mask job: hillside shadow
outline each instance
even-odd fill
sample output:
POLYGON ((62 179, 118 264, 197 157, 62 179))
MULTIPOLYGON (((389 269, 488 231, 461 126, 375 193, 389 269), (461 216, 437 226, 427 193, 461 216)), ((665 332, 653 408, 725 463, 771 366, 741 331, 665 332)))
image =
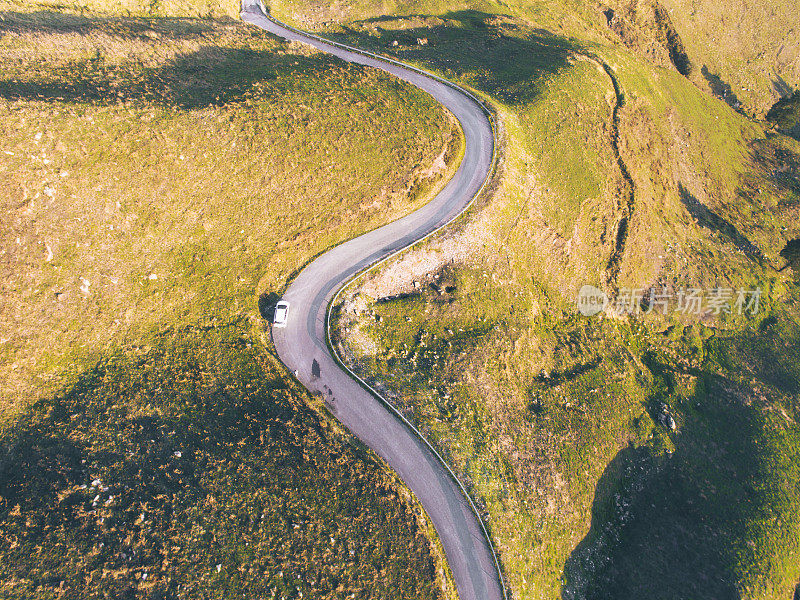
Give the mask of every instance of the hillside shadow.
POLYGON ((566 67, 572 54, 583 49, 569 40, 558 37, 543 29, 527 29, 507 19, 476 10, 450 11, 442 16, 412 15, 399 19, 380 17, 357 22, 346 28, 345 33, 335 36, 340 41, 378 52, 393 55, 402 60, 434 68, 448 77, 468 84, 508 104, 527 104, 537 95, 539 80, 555 73, 566 67), (436 24, 430 26, 404 29, 389 29, 390 25, 407 19, 428 21, 436 24))
POLYGON ((720 338, 715 346, 716 359, 729 370, 734 371, 745 365, 748 372, 757 377, 762 382, 784 394, 795 396, 800 393, 800 326, 796 316, 778 319, 773 314, 759 324, 758 330, 749 329, 734 337, 720 338))
MULTIPOLYGON (((738 578, 751 561, 759 565, 758 538, 749 537, 747 531, 760 532, 753 524, 791 518, 782 514, 781 490, 791 482, 781 480, 782 471, 776 460, 783 460, 783 449, 769 444, 773 430, 762 408, 734 381, 706 371, 700 373, 693 396, 685 400, 668 393, 661 400, 680 406, 680 426, 674 438, 674 454, 657 454, 646 448, 627 447, 619 452, 605 469, 596 486, 590 531, 572 552, 562 573, 565 583, 562 594, 563 600, 614 600, 696 598, 739 599, 738 578)), ((775 319, 771 327, 790 327, 786 329, 753 331, 745 338, 714 339, 709 349, 727 372, 738 372, 747 364, 762 381, 783 393, 797 393, 798 351, 779 353, 787 341, 796 344, 800 333, 784 319, 775 319)), ((657 379, 678 374, 674 366, 649 361, 657 379)), ((664 380, 663 391, 670 389, 669 381, 664 380)), ((776 539, 787 532, 775 531, 776 539)))
POLYGON ((793 88, 779 75, 775 75, 775 79, 772 80, 773 89, 777 95, 781 98, 791 96, 793 92, 793 88))
MULTIPOLYGON (((114 103, 124 100, 139 100, 187 109, 243 101, 256 83, 283 75, 289 78, 299 74, 327 70, 337 59, 321 54, 310 56, 286 55, 243 48, 219 47, 206 44, 195 51, 181 55, 157 68, 149 68, 132 61, 120 65, 107 63, 101 55, 73 60, 69 65, 49 70, 47 75, 8 72, 0 80, 0 98, 47 101, 83 101, 99 103, 114 103)), ((378 52, 394 54, 401 59, 432 67, 508 104, 527 104, 537 95, 540 80, 561 71, 580 47, 543 29, 526 29, 508 20, 475 10, 460 10, 436 18, 437 25, 397 30, 386 28, 392 20, 378 18, 354 24, 335 38, 378 52)), ((84 35, 100 32, 123 39, 151 41, 157 38, 202 40, 213 24, 201 19, 98 18, 45 11, 32 13, 4 12, 0 33, 76 33, 84 35)), ((422 15, 408 18, 431 19, 422 15)))
MULTIPOLYGON (((800 155, 784 144, 775 135, 768 135, 766 139, 753 141, 750 145, 750 156, 759 177, 766 179, 773 185, 776 193, 780 198, 777 206, 784 208, 794 208, 800 205, 800 155)), ((753 188, 757 183, 745 180, 745 185, 741 191, 746 192, 753 188)))
POLYGON ((694 197, 683 185, 679 183, 679 198, 689 212, 702 227, 721 234, 734 244, 733 245, 752 260, 762 265, 766 262, 766 258, 759 248, 746 237, 730 222, 710 209, 694 197))
MULTIPOLYGON (((280 498, 287 488, 297 489, 301 483, 314 490, 317 462, 309 462, 304 440, 324 440, 324 428, 309 408, 286 393, 287 382, 261 362, 256 351, 244 349, 237 332, 220 334, 216 328, 211 336, 198 336, 196 330, 171 338, 154 347, 138 345, 107 358, 81 374, 73 385, 56 396, 36 402, 10 427, 0 431, 0 539, 14 541, 0 546, 3 577, 31 582, 24 597, 52 597, 49 592, 68 598, 104 597, 86 590, 99 589, 110 598, 135 598, 136 572, 157 573, 169 559, 169 577, 156 578, 156 589, 148 598, 180 598, 179 585, 187 581, 186 563, 174 562, 174 542, 201 550, 205 564, 190 567, 192 573, 216 558, 214 538, 224 527, 229 515, 218 512, 226 490, 247 493, 251 485, 274 486, 274 498, 280 498), (101 569, 120 572, 122 577, 86 582, 86 573, 101 569), (258 485, 250 477, 263 478, 258 485)), ((252 535, 254 530, 240 522, 235 525, 237 534, 252 535)))
POLYGON ((793 90, 778 76, 778 82, 772 82, 776 90, 782 97, 771 107, 766 116, 767 120, 775 125, 779 130, 800 141, 800 90, 793 90))
MULTIPOLYGON (((46 76, 39 70, 17 72, 9 71, 0 80, 0 98, 58 102, 89 102, 99 104, 113 104, 129 100, 139 101, 188 110, 242 102, 255 93, 254 87, 261 82, 282 78, 292 79, 301 73, 305 75, 327 71, 335 59, 324 55, 306 56, 281 54, 242 47, 225 47, 205 44, 194 51, 180 55, 158 67, 149 67, 132 60, 116 64, 107 62, 99 52, 94 56, 76 58, 67 63, 48 69, 46 76)), ((174 36, 204 40, 202 35, 209 27, 201 20, 179 19, 152 20, 140 19, 102 19, 64 15, 65 23, 52 22, 53 13, 37 13, 37 19, 26 19, 27 15, 4 13, 7 17, 6 31, 30 31, 38 33, 75 32, 85 34, 98 30, 126 39, 174 36)))
MULTIPOLYGON (((75 384, 62 395, 37 402, 23 419, 0 436, 0 514, 19 503, 25 510, 46 506, 73 509, 74 504, 60 505, 59 491, 91 481, 91 463, 115 464, 118 476, 129 475, 141 484, 141 489, 129 491, 128 499, 140 494, 152 498, 161 493, 204 493, 193 473, 202 465, 191 461, 192 449, 202 448, 215 456, 224 457, 227 452, 225 440, 232 426, 239 427, 241 411, 284 421, 294 417, 296 411, 262 396, 235 405, 223 390, 191 395, 185 407, 187 417, 142 415, 125 404, 119 404, 120 397, 98 394, 106 386, 118 384, 113 363, 97 365, 81 375, 75 384), (82 431, 92 427, 115 428, 126 432, 125 443, 138 451, 127 454, 78 443, 68 433, 73 430, 82 431), (183 448, 182 460, 173 453, 176 448, 183 448), (195 427, 198 418, 204 422, 204 428, 195 427), (204 420, 202 416, 214 414, 214 418, 204 420)), ((148 354, 132 367, 141 371, 141 379, 119 390, 124 395, 134 397, 144 392, 150 393, 147 369, 152 366, 153 356, 148 354)), ((264 384, 264 390, 285 388, 281 380, 264 384)), ((198 376, 202 367, 196 366, 198 373, 191 373, 191 360, 187 377, 198 376)))
MULTIPOLYGON (((188 17, 123 17, 109 16, 104 18, 46 10, 29 12, 0 11, 0 34, 55 33, 71 33, 86 34, 99 31, 111 35, 148 41, 158 37, 165 37, 169 39, 181 39, 194 37, 212 31, 221 19, 208 20, 188 17)), ((233 24, 234 20, 226 19, 233 24)))
POLYGON ((747 543, 741 532, 748 520, 763 508, 749 483, 767 459, 756 441, 759 434, 756 416, 744 407, 719 404, 706 409, 706 414, 687 419, 676 440, 676 450, 671 456, 655 457, 646 449, 627 448, 619 452, 605 470, 597 484, 590 531, 570 555, 564 570, 565 587, 561 598, 595 600, 706 598, 738 600, 740 596, 736 587, 737 552, 747 543), (736 481, 730 481, 732 469, 737 473, 736 481))
POLYGON ((717 75, 712 73, 708 69, 704 64, 701 70, 701 74, 707 82, 713 95, 719 99, 724 101, 732 108, 738 112, 744 114, 741 104, 736 95, 733 91, 731 86, 717 75))
POLYGON ((800 281, 800 239, 795 239, 789 241, 780 253, 780 256, 787 261, 786 267, 791 268, 797 280, 800 281))

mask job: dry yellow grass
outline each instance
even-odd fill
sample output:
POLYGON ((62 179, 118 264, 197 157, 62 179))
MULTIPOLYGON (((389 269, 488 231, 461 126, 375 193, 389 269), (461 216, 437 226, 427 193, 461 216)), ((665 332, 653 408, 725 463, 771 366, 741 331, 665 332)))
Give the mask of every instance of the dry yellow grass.
POLYGON ((241 25, 179 19, 103 19, 71 15, 6 13, 0 50, 6 67, 0 80, 2 210, 6 217, 0 236, 3 293, 0 297, 0 383, 3 415, 12 413, 78 375, 85 359, 149 330, 193 324, 221 323, 258 314, 257 297, 264 292, 279 293, 300 265, 327 247, 404 214, 423 199, 424 192, 444 173, 428 173, 446 143, 457 146, 457 136, 442 110, 426 96, 375 71, 349 66, 293 45, 284 45, 241 25))
POLYGON ((441 184, 458 156, 461 137, 446 114, 429 97, 378 72, 344 64, 296 45, 286 45, 240 24, 185 17, 200 9, 172 3, 150 5, 156 14, 179 11, 181 18, 126 18, 118 15, 143 6, 100 3, 105 14, 54 11, 48 3, 2 4, 0 16, 0 394, 0 596, 48 598, 233 598, 278 597, 440 598, 449 587, 443 554, 429 523, 409 492, 369 451, 344 433, 307 392, 291 382, 271 350, 259 305, 260 294, 279 294, 301 265, 330 246, 408 212, 441 184))
MULTIPOLYGON (((596 9, 597 27, 569 38, 551 26, 558 9, 548 2, 526 10, 522 3, 469 3, 473 10, 453 11, 434 2, 384 5, 348 1, 345 27, 339 27, 312 1, 273 3, 295 20, 310 6, 315 24, 349 40, 423 64, 489 95, 499 107, 506 146, 495 195, 480 216, 444 242, 435 241, 388 266, 387 276, 427 264, 404 289, 386 289, 381 303, 359 302, 361 314, 347 313, 340 335, 366 378, 373 377, 453 462, 485 506, 510 586, 519 598, 566 598, 788 597, 798 578, 797 493, 797 293, 780 252, 798 233, 798 145, 734 110, 678 73, 663 46, 643 57, 641 45, 623 46, 596 9), (603 282, 615 247, 620 248, 617 287, 683 286, 764 288, 763 312, 749 321, 706 316, 700 324, 647 316, 589 320, 576 313, 575 296, 581 285, 603 282), (662 404, 675 414, 676 432, 664 425, 662 404), (392 13, 371 19, 384 7, 392 13)), ((652 32, 640 32, 643 45, 652 32)))

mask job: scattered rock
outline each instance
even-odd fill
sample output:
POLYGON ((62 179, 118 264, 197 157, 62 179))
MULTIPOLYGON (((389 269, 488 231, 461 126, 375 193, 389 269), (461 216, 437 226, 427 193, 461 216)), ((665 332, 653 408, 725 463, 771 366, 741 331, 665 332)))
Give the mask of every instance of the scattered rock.
POLYGON ((420 282, 429 279, 431 275, 449 264, 461 263, 465 262, 487 243, 491 238, 488 213, 484 213, 471 222, 462 230, 444 237, 433 245, 404 253, 401 259, 390 264, 365 282, 361 291, 372 298, 379 299, 396 296, 418 290, 423 286, 420 282))
POLYGON ((659 409, 659 413, 657 419, 660 424, 666 428, 671 429, 669 430, 674 431, 678 428, 675 420, 671 413, 669 408, 666 403, 661 403, 659 409))

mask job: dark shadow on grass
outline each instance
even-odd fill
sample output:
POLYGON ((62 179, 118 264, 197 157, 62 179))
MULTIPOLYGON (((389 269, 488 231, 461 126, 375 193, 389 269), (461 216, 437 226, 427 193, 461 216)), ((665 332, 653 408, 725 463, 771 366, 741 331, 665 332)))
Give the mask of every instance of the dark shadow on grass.
MULTIPOLYGON (((590 532, 573 551, 564 569, 564 600, 709 598, 738 600, 743 568, 763 567, 756 540, 748 536, 751 531, 764 532, 754 525, 769 523, 768 530, 783 522, 785 531, 774 531, 775 539, 782 539, 793 521, 790 504, 786 504, 784 491, 794 485, 788 465, 793 460, 783 445, 775 442, 769 417, 746 386, 713 372, 718 366, 700 372, 693 396, 685 400, 673 394, 671 380, 679 372, 674 365, 658 362, 652 355, 647 363, 655 377, 662 400, 679 407, 681 425, 674 439, 675 453, 657 453, 647 448, 625 448, 608 464, 596 487, 590 532)), ((777 317, 767 329, 710 340, 707 350, 724 372, 747 379, 755 377, 780 393, 797 394, 800 377, 800 331, 789 319, 777 317)), ((660 428, 655 437, 667 435, 660 428)))
MULTIPOLYGON (((772 185, 775 195, 779 197, 777 209, 793 209, 800 206, 800 155, 781 141, 779 136, 769 133, 766 138, 754 140, 750 143, 750 157, 755 171, 742 179, 739 193, 751 202, 758 202, 758 194, 763 184, 758 181, 765 178, 772 185)), ((791 218, 787 215, 783 218, 791 218)))
MULTIPOLYGON (((30 579, 34 586, 58 587, 65 579, 74 596, 75 579, 85 584, 80 572, 82 557, 93 557, 85 564, 86 572, 99 568, 131 570, 129 574, 103 584, 111 598, 135 597, 135 572, 158 572, 162 561, 171 554, 167 541, 186 524, 180 520, 209 499, 208 474, 228 460, 234 473, 239 463, 232 460, 231 446, 265 449, 262 461, 293 464, 304 452, 290 432, 294 422, 304 418, 303 407, 283 400, 286 382, 269 376, 254 362, 241 361, 243 374, 227 372, 220 375, 230 386, 209 386, 203 382, 209 367, 196 357, 204 351, 191 333, 176 346, 138 356, 133 352, 118 356, 85 372, 63 395, 38 402, 14 427, 0 434, 0 539, 13 539, 22 551, 44 545, 41 557, 3 547, 3 575, 30 579), (66 548, 72 553, 53 563, 53 557, 66 548), (270 454, 269 449, 279 445, 282 450, 270 454)), ((153 597, 178 599, 181 578, 162 577, 157 583, 153 597)), ((201 548, 213 550, 213 532, 202 532, 201 548)), ((270 472, 273 479, 282 476, 280 464, 270 472)), ((308 420, 308 426, 321 433, 318 422, 308 420)), ((223 347, 237 340, 221 340, 223 347)), ((181 544, 192 539, 185 532, 181 544)), ((294 485, 288 472, 286 485, 294 485)))
POLYGON ((222 327, 202 334, 193 330, 167 337, 148 338, 105 359, 79 377, 75 385, 56 397, 39 402, 0 435, 0 577, 10 598, 54 597, 176 600, 199 588, 211 596, 225 596, 234 580, 237 593, 246 597, 269 596, 269 587, 285 583, 277 568, 291 570, 295 577, 283 588, 292 599, 307 595, 333 596, 340 583, 369 588, 375 598, 437 598, 434 568, 410 506, 398 505, 396 489, 386 482, 367 447, 345 444, 298 395, 291 392, 276 363, 254 345, 245 344, 246 329, 222 327), (342 574, 340 552, 331 552, 330 535, 351 547, 353 570, 342 574), (374 564, 389 565, 382 589, 374 581, 374 564), (145 572, 148 589, 141 595, 145 572))
POLYGON ((581 375, 597 368, 602 363, 602 357, 598 357, 586 363, 578 364, 568 369, 560 371, 553 371, 547 374, 541 374, 536 377, 536 382, 550 386, 555 386, 560 385, 565 382, 571 381, 581 375))
MULTIPOLYGON (((687 418, 676 441, 676 452, 672 455, 655 456, 649 449, 625 448, 607 466, 597 485, 590 532, 571 554, 564 571, 565 585, 563 598, 593 600, 708 598, 738 600, 736 573, 737 554, 746 544, 742 531, 748 520, 764 508, 750 484, 766 460, 756 440, 760 434, 758 418, 751 409, 732 403, 705 400, 701 413, 687 418)), ((717 393, 723 390, 708 380, 709 390, 717 393)))
POLYGON ((791 91, 782 79, 778 78, 781 84, 774 82, 776 89, 780 91, 782 97, 771 107, 766 116, 767 120, 772 123, 782 131, 800 141, 800 90, 791 91))
POLYGON ((42 10, 29 12, 0 11, 0 34, 53 33, 71 33, 86 34, 94 32, 102 32, 109 35, 142 40, 152 40, 154 36, 175 39, 193 38, 210 31, 219 25, 220 19, 208 20, 197 18, 155 17, 119 17, 111 16, 102 18, 54 11, 42 10))
POLYGON ((698 222, 702 227, 721 234, 730 240, 737 248, 751 259, 761 265, 766 262, 766 258, 759 248, 738 231, 736 227, 727 220, 716 213, 695 198, 683 185, 679 184, 680 199, 689 212, 698 222))
POLYGON ((475 10, 451 11, 440 17, 413 15, 399 19, 375 18, 351 24, 344 34, 335 36, 338 40, 377 52, 391 54, 403 60, 434 68, 446 77, 465 83, 506 103, 514 105, 529 103, 537 94, 540 80, 556 73, 567 66, 571 54, 582 49, 572 41, 553 35, 542 29, 526 29, 507 19, 475 10), (430 26, 396 30, 386 28, 391 24, 406 19, 420 19, 434 24, 430 26))
MULTIPOLYGON (((70 62, 48 69, 45 76, 33 68, 34 74, 12 71, 0 79, 0 98, 60 102, 64 101, 112 104, 130 100, 186 109, 193 109, 241 102, 261 93, 257 84, 280 77, 290 82, 300 74, 307 75, 326 71, 336 59, 323 55, 310 56, 288 55, 242 47, 205 45, 193 52, 180 55, 158 67, 150 67, 132 60, 119 65, 106 62, 99 52, 94 56, 77 57, 70 62)), ((66 31, 89 33, 97 29, 129 40, 139 37, 151 41, 153 36, 177 35, 202 41, 206 26, 203 20, 179 19, 114 19, 110 20, 48 13, 34 13, 44 25, 28 24, 27 15, 5 13, 10 31, 25 29, 43 33, 66 31), (65 24, 53 23, 53 14, 65 17, 65 24)))
POLYGON ((730 85, 721 79, 718 75, 711 73, 705 65, 701 69, 701 74, 706 80, 713 95, 722 100, 738 112, 742 113, 741 104, 730 85))
POLYGON ((796 278, 800 279, 800 239, 795 239, 789 241, 780 253, 780 256, 787 261, 787 267, 791 268, 794 273, 796 278))
MULTIPOLYGON (((125 99, 141 100, 189 109, 244 100, 255 83, 281 75, 291 78, 294 74, 326 69, 337 60, 323 55, 307 57, 255 51, 247 48, 224 48, 206 45, 195 52, 181 56, 159 68, 149 68, 133 63, 121 66, 106 64, 101 56, 81 58, 68 66, 50 71, 47 77, 7 76, 0 80, 0 98, 113 103, 125 99)), ((394 31, 381 28, 387 21, 375 19, 351 26, 338 39, 375 51, 392 53, 401 59, 426 65, 510 104, 527 104, 537 95, 539 82, 565 67, 573 53, 582 49, 572 42, 540 29, 525 29, 508 20, 475 10, 453 11, 435 20, 438 25, 394 31)), ((202 19, 102 19, 42 11, 30 14, 6 12, 0 31, 50 33, 66 32, 87 33, 99 31, 125 38, 150 40, 154 37, 199 37, 212 26, 202 19)))
POLYGON ((779 318, 771 315, 761 322, 757 331, 748 330, 736 336, 719 338, 714 344, 715 358, 731 372, 740 371, 746 376, 754 377, 771 387, 785 394, 794 395, 800 394, 800 325, 787 318, 779 318))
POLYGON ((262 318, 269 322, 273 322, 276 304, 280 300, 280 296, 274 292, 264 292, 259 296, 258 303, 259 312, 262 318))
POLYGON ((782 98, 784 98, 792 95, 793 89, 780 75, 776 75, 774 80, 772 82, 774 91, 782 98))

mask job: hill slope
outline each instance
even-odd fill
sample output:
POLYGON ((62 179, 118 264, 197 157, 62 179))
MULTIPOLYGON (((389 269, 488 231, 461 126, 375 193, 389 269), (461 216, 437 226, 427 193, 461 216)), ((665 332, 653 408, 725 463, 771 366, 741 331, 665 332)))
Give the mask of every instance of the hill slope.
POLYGON ((467 3, 457 6, 420 2, 378 5, 354 2, 332 5, 274 2, 275 13, 370 48, 422 64, 481 92, 497 107, 504 133, 505 153, 492 198, 455 229, 380 270, 344 301, 337 342, 362 374, 377 381, 458 466, 484 504, 516 597, 672 597, 688 592, 699 597, 787 598, 800 577, 794 556, 798 549, 797 398, 797 286, 785 259, 798 236, 798 145, 739 113, 700 82, 681 74, 668 45, 671 30, 642 18, 628 43, 610 27, 602 10, 565 4, 467 3), (758 309, 727 314, 675 312, 680 297, 694 287, 703 291, 706 303, 717 289, 729 290, 732 310, 737 291, 762 290, 758 309), (629 314, 583 317, 576 312, 575 297, 585 283, 603 288, 618 307, 627 299, 629 314), (645 315, 651 291, 669 299, 666 316, 659 307, 645 315))
POLYGON ((7 597, 293 597, 438 598, 449 593, 446 568, 429 524, 409 493, 376 459, 329 421, 324 409, 291 381, 274 356, 263 319, 295 271, 323 249, 409 211, 440 185, 458 154, 461 140, 446 114, 426 96, 379 73, 338 62, 277 41, 234 21, 190 18, 160 4, 155 16, 120 17, 120 8, 101 2, 98 13, 55 10, 44 4, 3 4, 0 18, 1 198, 6 227, 0 229, 0 411, 0 565, 0 595, 7 597))
POLYGON ((3 433, 0 460, 0 593, 7 598, 205 598, 300 597, 337 598, 352 594, 366 598, 439 598, 441 594, 421 511, 389 472, 363 447, 344 438, 339 430, 308 405, 311 401, 298 386, 290 385, 276 360, 259 348, 258 332, 232 325, 208 330, 194 328, 145 340, 149 345, 125 346, 83 374, 75 386, 59 397, 39 402, 10 432, 3 433))

